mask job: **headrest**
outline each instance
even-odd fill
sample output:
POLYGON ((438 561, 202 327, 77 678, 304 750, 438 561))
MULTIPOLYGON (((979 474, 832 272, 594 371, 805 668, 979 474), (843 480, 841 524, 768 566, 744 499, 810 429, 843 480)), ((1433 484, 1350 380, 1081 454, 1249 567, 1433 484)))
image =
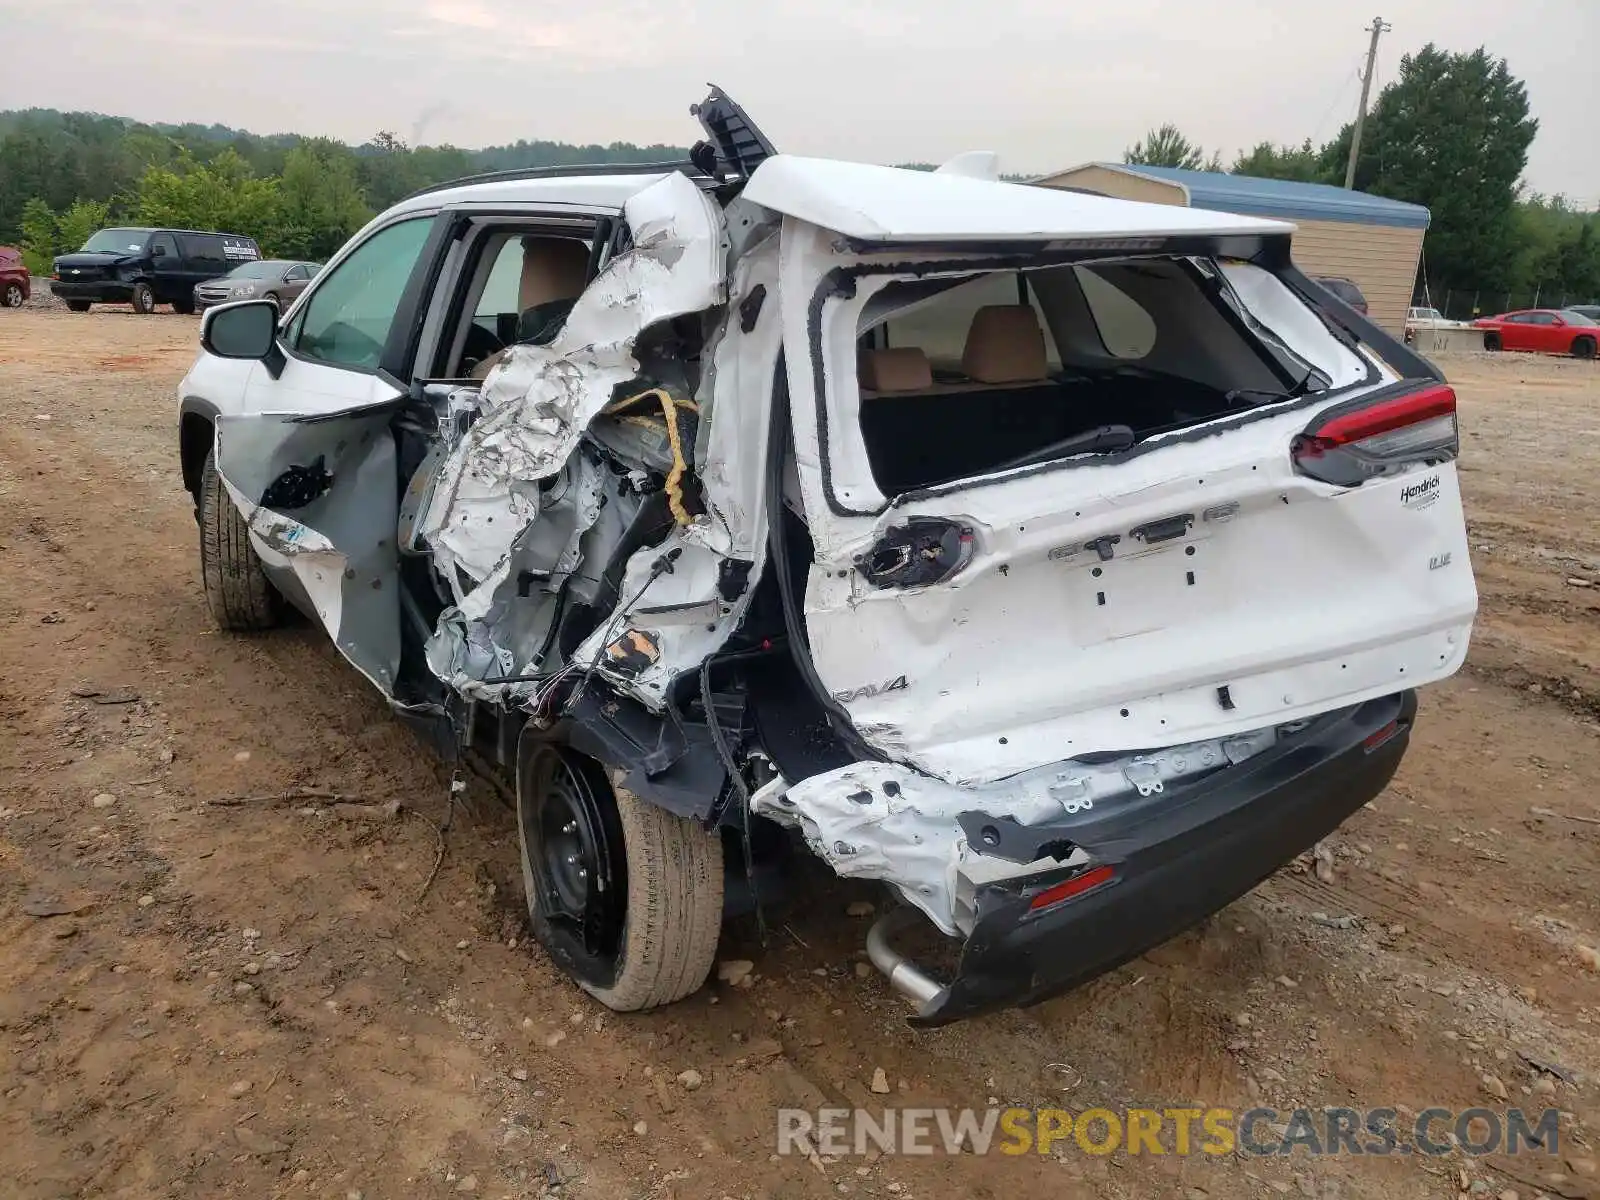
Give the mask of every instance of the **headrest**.
POLYGON ((522 239, 523 257, 519 289, 519 310, 524 311, 552 301, 574 299, 581 295, 586 284, 590 250, 584 242, 575 239, 547 236, 529 236, 522 239))
POLYGON ((1029 305, 996 305, 980 308, 974 316, 965 345, 962 361, 962 372, 976 382, 998 384, 1045 380, 1048 376, 1047 358, 1043 333, 1035 310, 1029 305))
POLYGON ((918 347, 898 347, 865 351, 860 354, 858 365, 858 381, 861 387, 881 392, 907 392, 927 389, 932 386, 932 374, 925 352, 918 347))

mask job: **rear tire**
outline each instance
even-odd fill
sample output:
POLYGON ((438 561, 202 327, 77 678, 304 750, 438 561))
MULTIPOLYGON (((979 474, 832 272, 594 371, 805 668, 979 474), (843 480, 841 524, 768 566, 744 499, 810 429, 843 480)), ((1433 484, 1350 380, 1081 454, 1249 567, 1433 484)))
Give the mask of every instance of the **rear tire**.
POLYGON ((1497 333, 1491 332, 1484 335, 1484 350, 1492 352, 1499 352, 1502 348, 1501 337, 1497 333))
POLYGON ((555 962, 587 992, 616 1012, 639 1011, 678 1001, 701 988, 713 964, 722 925, 724 883, 721 841, 718 833, 647 802, 611 782, 599 764, 566 747, 536 743, 518 756, 518 823, 526 894, 533 931, 555 962))
POLYGON ((195 304, 192 298, 187 300, 175 301, 172 306, 175 312, 181 315, 193 315, 195 312, 195 304))
POLYGON ((1572 354, 1576 357, 1582 359, 1594 359, 1596 352, 1596 340, 1589 336, 1582 336, 1574 340, 1572 347, 1572 354))
POLYGON ((156 300, 153 292, 149 285, 144 283, 136 283, 133 287, 130 298, 130 302, 134 312, 141 315, 149 315, 154 313, 156 306, 156 300))
POLYGON ((247 523, 233 502, 216 469, 213 452, 208 453, 202 469, 198 500, 202 578, 208 607, 221 630, 251 633, 270 628, 280 622, 282 600, 267 578, 261 563, 249 540, 247 523))
POLYGON ((20 283, 11 283, 6 286, 3 292, 0 292, 0 307, 20 307, 24 301, 24 296, 20 283))
POLYGON ((91 305, 90 301, 73 300, 66 302, 69 310, 75 313, 86 313, 90 311, 91 305))

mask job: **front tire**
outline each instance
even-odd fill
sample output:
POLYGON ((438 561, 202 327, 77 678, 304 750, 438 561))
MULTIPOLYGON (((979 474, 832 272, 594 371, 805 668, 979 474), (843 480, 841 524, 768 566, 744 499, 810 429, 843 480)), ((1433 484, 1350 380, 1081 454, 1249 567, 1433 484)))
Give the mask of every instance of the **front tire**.
POLYGON ((1589 336, 1579 336, 1572 344, 1572 354, 1576 357, 1582 359, 1593 359, 1596 354, 1596 340, 1589 336))
POLYGON ((149 315, 154 313, 156 306, 156 300, 153 292, 149 285, 144 283, 136 283, 133 287, 130 297, 130 302, 134 312, 141 315, 149 315))
POLYGON ((76 313, 89 313, 92 304, 88 301, 73 300, 67 302, 67 306, 70 311, 76 313))
POLYGON ((219 627, 225 631, 252 632, 274 627, 280 619, 282 604, 249 540, 247 523, 233 502, 216 469, 213 452, 208 453, 202 470, 198 500, 202 578, 207 604, 219 627))
POLYGON ((556 961, 583 989, 613 1010, 627 1012, 649 1009, 684 998, 702 986, 714 962, 722 919, 724 882, 719 834, 649 803, 610 781, 601 765, 566 747, 533 741, 519 756, 517 787, 519 836, 528 909, 535 936, 556 961))
POLYGON ((20 283, 11 283, 5 287, 4 291, 0 295, 0 307, 20 307, 24 301, 24 296, 20 283))
POLYGON ((1500 336, 1497 333, 1492 332, 1484 334, 1484 350, 1491 352, 1498 352, 1502 350, 1502 344, 1500 336))

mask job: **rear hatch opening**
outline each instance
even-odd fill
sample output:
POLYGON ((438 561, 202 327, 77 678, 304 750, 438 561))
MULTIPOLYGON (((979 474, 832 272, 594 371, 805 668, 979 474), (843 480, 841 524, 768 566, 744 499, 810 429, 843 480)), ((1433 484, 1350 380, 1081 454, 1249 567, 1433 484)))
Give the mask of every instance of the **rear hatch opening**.
MULTIPOLYGON (((860 432, 873 477, 885 498, 1074 455, 1123 452, 1151 438, 1343 384, 1375 380, 1379 368, 1322 330, 1315 354, 1296 349, 1249 310, 1220 264, 1202 258, 1160 257, 879 280, 856 320, 860 432)), ((1265 272, 1238 263, 1234 271, 1265 272)))

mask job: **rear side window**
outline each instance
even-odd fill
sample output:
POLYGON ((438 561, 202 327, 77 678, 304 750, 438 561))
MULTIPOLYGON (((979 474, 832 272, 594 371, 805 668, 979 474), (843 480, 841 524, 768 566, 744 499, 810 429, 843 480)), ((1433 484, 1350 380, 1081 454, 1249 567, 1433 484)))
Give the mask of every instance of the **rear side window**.
POLYGON ((327 364, 361 370, 375 370, 389 335, 400 299, 428 236, 433 220, 431 216, 399 221, 375 232, 323 278, 291 330, 290 340, 298 354, 327 364))
POLYGON ((1074 268, 1077 281, 1106 353, 1115 358, 1135 360, 1145 358, 1153 350, 1156 340, 1156 325, 1151 315, 1134 300, 1091 268, 1074 268))
POLYGON ((224 257, 222 238, 215 235, 199 234, 178 235, 185 257, 194 269, 220 275, 227 272, 231 265, 224 257))

